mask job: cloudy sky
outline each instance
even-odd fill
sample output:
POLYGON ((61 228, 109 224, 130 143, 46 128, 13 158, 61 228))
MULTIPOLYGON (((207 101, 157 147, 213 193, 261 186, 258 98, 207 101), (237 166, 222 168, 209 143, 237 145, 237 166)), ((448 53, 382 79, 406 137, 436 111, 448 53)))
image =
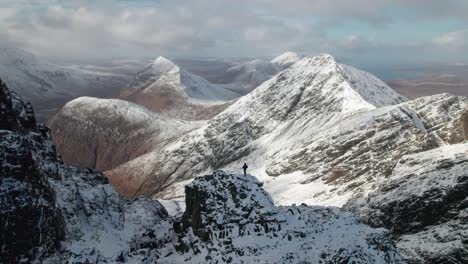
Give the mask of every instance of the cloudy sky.
POLYGON ((311 55, 326 52, 349 61, 372 64, 441 62, 446 63, 468 63, 468 0, 266 0, 90 0, 0 0, 0 39, 2 45, 14 45, 41 55, 68 58, 118 58, 163 55, 177 57, 247 57, 272 56, 288 50, 311 55))

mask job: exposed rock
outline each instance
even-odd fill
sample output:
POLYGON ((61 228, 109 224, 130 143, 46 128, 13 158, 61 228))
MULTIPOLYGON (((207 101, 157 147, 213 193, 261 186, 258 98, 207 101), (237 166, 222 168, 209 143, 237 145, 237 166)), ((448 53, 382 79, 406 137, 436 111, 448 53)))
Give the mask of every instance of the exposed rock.
POLYGON ((196 178, 193 182, 186 186, 186 200, 187 208, 181 220, 182 226, 179 230, 178 241, 175 246, 177 250, 165 258, 158 259, 160 263, 171 263, 183 261, 193 263, 239 263, 341 263, 400 263, 400 258, 392 242, 381 229, 373 229, 361 224, 349 212, 337 208, 311 207, 305 205, 288 207, 276 207, 270 197, 262 188, 262 184, 251 176, 227 174, 218 170, 214 174, 196 178))
POLYGON ((36 258, 41 258, 45 255, 52 254, 59 249, 60 241, 64 239, 65 233, 64 220, 60 209, 55 207, 56 201, 55 192, 47 180, 47 176, 36 160, 37 153, 33 151, 34 147, 43 143, 34 140, 33 138, 41 138, 48 131, 43 127, 36 127, 35 120, 30 104, 22 103, 14 93, 10 93, 5 84, 0 79, 0 184, 0 225, 2 229, 0 236, 0 263, 11 263, 28 262, 36 258), (26 133, 32 136, 22 136, 26 133))
POLYGON ((461 114, 460 122, 462 137, 465 139, 463 140, 468 140, 468 108, 467 111, 466 109, 462 115, 461 114))

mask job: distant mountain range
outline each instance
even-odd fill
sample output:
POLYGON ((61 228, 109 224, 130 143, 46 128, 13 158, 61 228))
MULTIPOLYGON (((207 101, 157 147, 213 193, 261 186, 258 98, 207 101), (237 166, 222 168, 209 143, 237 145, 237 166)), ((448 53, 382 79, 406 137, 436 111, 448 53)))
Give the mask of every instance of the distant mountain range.
POLYGON ((107 66, 77 65, 60 65, 38 58, 34 55, 26 51, 20 49, 9 47, 0 47, 0 76, 4 81, 12 90, 16 91, 32 102, 36 110, 39 119, 45 121, 54 114, 67 102, 77 97, 86 95, 104 97, 111 97, 116 95, 121 88, 128 84, 133 76, 134 69, 131 68, 139 65, 127 65, 123 62, 119 62, 119 66, 115 67, 107 66))

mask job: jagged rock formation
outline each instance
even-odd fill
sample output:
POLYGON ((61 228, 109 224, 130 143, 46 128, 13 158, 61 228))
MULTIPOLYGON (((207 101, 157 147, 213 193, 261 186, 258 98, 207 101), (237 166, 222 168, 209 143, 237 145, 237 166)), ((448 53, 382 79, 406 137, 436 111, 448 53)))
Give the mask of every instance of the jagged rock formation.
POLYGON ((167 246, 159 250, 164 257, 159 259, 157 263, 336 263, 401 263, 400 257, 383 229, 373 229, 361 224, 351 213, 338 208, 310 207, 305 205, 285 207, 276 207, 268 194, 262 189, 262 185, 252 176, 226 174, 220 170, 210 175, 197 178, 185 188, 187 209, 181 219, 175 224, 178 239, 174 246, 167 246))
POLYGON ((55 193, 46 178, 46 172, 41 170, 36 161, 37 155, 41 155, 48 159, 50 148, 39 154, 31 150, 35 147, 45 147, 42 139, 47 133, 47 129, 42 126, 36 126, 31 104, 21 102, 15 93, 10 93, 5 84, 0 79, 0 197, 0 225, 2 229, 0 236, 0 263, 12 263, 27 262, 34 258, 39 258, 43 255, 55 253, 60 247, 60 242, 65 236, 64 219, 60 209, 55 207, 56 201, 55 193), (27 133, 31 136, 22 136, 27 133))
POLYGON ((202 120, 211 118, 223 110, 232 103, 227 102, 240 96, 238 94, 227 89, 222 85, 215 85, 196 75, 192 74, 181 68, 169 60, 163 57, 159 57, 143 71, 137 75, 134 81, 126 88, 121 91, 120 98, 126 100, 142 105, 155 112, 163 114, 167 116, 187 120, 202 120))
POLYGON ((149 111, 143 107, 122 100, 110 99, 101 99, 86 97, 82 97, 67 103, 49 122, 55 144, 62 158, 67 164, 104 171, 115 168, 119 165, 159 147, 174 138, 197 127, 197 125, 182 121, 171 119, 149 111))
POLYGON ((144 197, 134 200, 123 199, 108 182, 106 177, 100 173, 90 170, 82 170, 65 165, 57 156, 47 128, 41 125, 36 125, 31 105, 22 101, 16 94, 9 91, 0 80, 0 223, 2 230, 0 237, 0 263, 28 263, 32 262, 45 263, 95 263, 115 261, 144 247, 162 244, 167 240, 158 222, 167 217, 167 211, 157 202, 144 197), (161 236, 155 237, 156 232, 161 236))

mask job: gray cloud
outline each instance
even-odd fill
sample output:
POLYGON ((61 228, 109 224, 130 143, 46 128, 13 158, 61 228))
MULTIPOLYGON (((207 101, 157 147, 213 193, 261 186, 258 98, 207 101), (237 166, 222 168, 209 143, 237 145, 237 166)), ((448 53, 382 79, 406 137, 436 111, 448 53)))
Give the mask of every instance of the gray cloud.
POLYGON ((331 52, 344 57, 365 55, 370 58, 377 56, 385 57, 385 49, 396 50, 401 49, 414 50, 428 45, 442 54, 446 50, 450 51, 466 42, 466 31, 454 31, 417 43, 384 43, 371 36, 361 37, 350 32, 338 40, 329 38, 328 33, 333 25, 359 21, 365 24, 377 26, 385 25, 397 19, 404 19, 410 21, 419 21, 438 19, 456 19, 464 21, 468 19, 468 2, 452 0, 443 1, 429 0, 424 1, 410 0, 351 0, 291 0, 287 1, 273 0, 240 0, 236 1, 224 0, 211 1, 207 0, 177 0, 173 1, 163 0, 156 2, 145 0, 138 1, 42 0, 33 1, 29 0, 3 0, 0 6, 0 37, 3 42, 9 42, 38 54, 72 58, 84 58, 154 56, 161 54, 171 56, 261 56, 277 54, 286 50, 292 50, 303 53, 331 52), (409 16, 404 12, 396 18, 392 13, 399 9, 411 11, 409 16))

